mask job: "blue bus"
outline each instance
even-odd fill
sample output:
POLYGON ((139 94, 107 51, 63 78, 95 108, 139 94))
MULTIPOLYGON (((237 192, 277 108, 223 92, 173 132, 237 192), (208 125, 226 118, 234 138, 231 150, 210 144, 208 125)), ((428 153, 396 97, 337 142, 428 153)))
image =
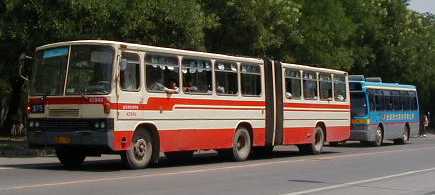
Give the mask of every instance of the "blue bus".
POLYGON ((406 85, 395 83, 383 83, 380 78, 365 78, 361 75, 351 75, 349 78, 349 83, 351 98, 351 136, 350 140, 360 141, 361 143, 376 146, 381 146, 384 140, 393 140, 395 144, 405 144, 409 142, 409 138, 418 135, 420 118, 419 113, 419 109, 416 86, 410 85, 406 85))

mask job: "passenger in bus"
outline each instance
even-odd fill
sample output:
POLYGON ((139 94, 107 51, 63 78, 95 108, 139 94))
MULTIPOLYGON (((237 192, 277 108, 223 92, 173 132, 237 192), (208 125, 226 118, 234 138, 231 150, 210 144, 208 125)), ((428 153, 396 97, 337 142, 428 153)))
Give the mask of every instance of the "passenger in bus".
POLYGON ((198 91, 198 87, 194 86, 193 86, 191 81, 188 81, 184 87, 183 86, 183 91, 187 93, 189 93, 193 92, 198 91))
POLYGON ((179 93, 179 89, 177 83, 174 81, 170 81, 169 85, 168 87, 164 87, 163 91, 164 91, 169 94, 174 94, 179 93))
POLYGON ((223 94, 225 93, 225 90, 223 86, 218 86, 216 89, 217 94, 218 93, 223 94))

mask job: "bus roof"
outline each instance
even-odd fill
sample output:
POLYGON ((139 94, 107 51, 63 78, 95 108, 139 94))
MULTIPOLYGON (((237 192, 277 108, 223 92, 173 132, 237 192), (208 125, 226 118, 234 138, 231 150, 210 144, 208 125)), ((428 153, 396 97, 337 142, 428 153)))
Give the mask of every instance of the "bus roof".
MULTIPOLYGON (((102 40, 78 40, 76 41, 71 41, 54 43, 41 46, 36 48, 37 52, 39 50, 55 47, 58 47, 68 45, 94 44, 97 45, 107 45, 115 47, 124 47, 129 50, 137 50, 139 51, 150 52, 167 53, 174 54, 174 53, 185 56, 192 56, 204 58, 208 58, 222 60, 227 60, 241 62, 247 62, 252 63, 263 64, 263 60, 258 58, 232 56, 228 55, 211 53, 194 51, 178 49, 161 47, 130 43, 114 41, 102 40)), ((282 63, 284 67, 290 67, 305 70, 324 72, 329 72, 339 74, 347 74, 347 72, 332 69, 320 68, 303 65, 284 63, 282 63)))
POLYGON ((356 83, 360 83, 363 85, 360 87, 370 89, 382 89, 397 90, 416 91, 416 86, 412 85, 395 83, 376 82, 362 81, 351 81, 349 82, 356 83))

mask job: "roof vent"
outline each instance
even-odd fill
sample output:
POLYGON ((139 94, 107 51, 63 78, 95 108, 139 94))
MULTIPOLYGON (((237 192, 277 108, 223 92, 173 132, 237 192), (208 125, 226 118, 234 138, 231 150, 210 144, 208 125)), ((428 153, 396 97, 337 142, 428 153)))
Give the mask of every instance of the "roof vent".
POLYGON ((365 79, 367 80, 365 81, 372 82, 382 82, 382 81, 381 77, 369 77, 365 79))
POLYGON ((352 81, 364 81, 365 79, 364 80, 364 75, 349 75, 349 80, 352 81))

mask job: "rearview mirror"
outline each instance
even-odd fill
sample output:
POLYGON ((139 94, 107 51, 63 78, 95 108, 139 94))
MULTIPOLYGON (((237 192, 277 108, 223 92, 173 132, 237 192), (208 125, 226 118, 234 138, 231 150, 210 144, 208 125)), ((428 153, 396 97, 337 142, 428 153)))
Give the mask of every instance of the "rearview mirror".
POLYGON ((23 70, 24 66, 26 66, 26 62, 30 60, 33 60, 33 58, 29 56, 28 56, 24 53, 22 53, 19 57, 18 61, 19 65, 19 76, 23 79, 27 81, 29 80, 28 77, 29 76, 25 74, 23 70))

